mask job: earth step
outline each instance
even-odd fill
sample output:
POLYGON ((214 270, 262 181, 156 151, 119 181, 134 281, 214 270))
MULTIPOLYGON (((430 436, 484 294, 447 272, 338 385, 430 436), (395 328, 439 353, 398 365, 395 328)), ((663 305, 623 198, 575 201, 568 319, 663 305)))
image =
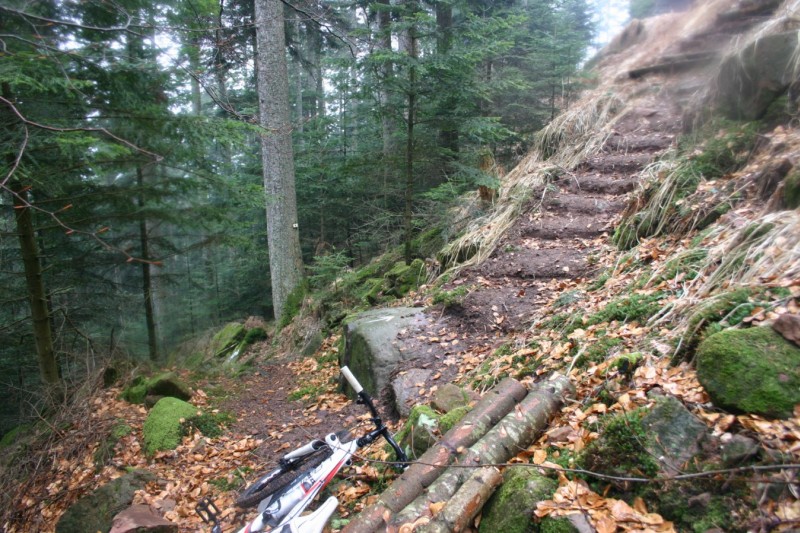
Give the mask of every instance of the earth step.
POLYGON ((661 151, 669 147, 672 143, 674 136, 667 133, 654 132, 638 136, 624 136, 619 134, 615 134, 609 137, 604 146, 605 150, 609 151, 624 152, 628 153, 661 151))
POLYGON ((632 191, 636 188, 638 181, 635 177, 623 178, 614 178, 595 173, 593 174, 582 174, 568 178, 563 178, 559 181, 559 185, 570 191, 577 192, 622 195, 632 191))
POLYGON ((575 216, 567 218, 563 216, 542 218, 524 229, 520 234, 524 237, 531 237, 546 240, 581 238, 594 238, 599 236, 605 231, 605 227, 610 217, 599 217, 595 215, 578 214, 575 216))
POLYGON ((648 153, 633 153, 631 154, 603 154, 589 158, 581 167, 587 170, 596 170, 602 173, 609 174, 617 173, 630 174, 635 173, 641 170, 653 160, 653 155, 648 153))
POLYGON ((511 253, 506 253, 500 258, 493 260, 488 270, 492 277, 503 277, 527 279, 541 279, 570 278, 581 277, 588 269, 586 261, 586 251, 578 248, 571 243, 568 247, 561 247, 554 249, 519 249, 511 253))
POLYGON ((616 197, 601 197, 589 196, 585 194, 563 193, 546 200, 545 204, 548 210, 557 213, 576 213, 589 214, 616 213, 621 211, 625 207, 626 202, 616 197))

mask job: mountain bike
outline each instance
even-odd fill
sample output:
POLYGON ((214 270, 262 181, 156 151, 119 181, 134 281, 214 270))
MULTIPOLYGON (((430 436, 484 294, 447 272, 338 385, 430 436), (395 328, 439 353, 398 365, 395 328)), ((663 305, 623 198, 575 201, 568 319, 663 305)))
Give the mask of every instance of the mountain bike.
MULTIPOLYGON (((371 416, 370 420, 375 428, 358 438, 344 442, 342 435, 347 432, 329 434, 322 439, 315 439, 279 458, 277 467, 246 488, 236 499, 236 505, 241 508, 258 507, 258 516, 237 532, 246 533, 262 531, 269 527, 271 532, 292 533, 320 533, 338 505, 338 499, 333 495, 311 514, 302 516, 303 512, 322 490, 344 466, 351 464, 353 455, 360 449, 383 437, 395 452, 398 464, 405 465, 408 461, 407 456, 395 441, 380 417, 372 399, 346 366, 341 368, 341 373, 357 394, 357 403, 366 406, 371 416)), ((218 517, 219 511, 211 500, 205 498, 195 508, 204 522, 212 526, 212 533, 222 533, 218 517)))

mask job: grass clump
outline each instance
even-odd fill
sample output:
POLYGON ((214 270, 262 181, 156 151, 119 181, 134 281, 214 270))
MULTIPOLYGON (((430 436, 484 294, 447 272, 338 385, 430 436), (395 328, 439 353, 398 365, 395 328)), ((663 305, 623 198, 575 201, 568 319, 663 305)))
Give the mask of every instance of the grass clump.
POLYGON ((650 294, 634 294, 613 300, 606 305, 602 310, 587 319, 586 325, 592 325, 615 321, 624 322, 631 322, 635 321, 642 322, 646 319, 656 314, 661 308, 661 301, 666 295, 662 291, 650 294))

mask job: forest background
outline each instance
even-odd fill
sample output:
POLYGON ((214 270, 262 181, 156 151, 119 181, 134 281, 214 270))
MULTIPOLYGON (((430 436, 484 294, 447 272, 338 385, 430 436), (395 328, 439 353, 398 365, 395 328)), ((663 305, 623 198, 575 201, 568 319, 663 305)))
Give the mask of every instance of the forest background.
MULTIPOLYGON (((258 121, 257 53, 254 3, 199 0, 149 3, 135 0, 70 2, 12 0, 0 6, 0 188, 0 435, 39 411, 43 383, 76 383, 113 357, 163 360, 178 344, 224 322, 250 315, 272 317, 270 278, 260 140, 265 133, 258 121), (48 351, 55 365, 41 365, 42 353, 48 351), (50 338, 39 333, 47 322, 50 338)), ((446 208, 463 191, 495 189, 498 178, 527 152, 532 134, 568 105, 585 82, 577 73, 593 46, 600 12, 613 13, 609 2, 578 0, 474 0, 349 2, 297 0, 282 3, 287 47, 300 242, 310 284, 323 285, 391 247, 404 244, 433 227, 447 232, 446 208)))

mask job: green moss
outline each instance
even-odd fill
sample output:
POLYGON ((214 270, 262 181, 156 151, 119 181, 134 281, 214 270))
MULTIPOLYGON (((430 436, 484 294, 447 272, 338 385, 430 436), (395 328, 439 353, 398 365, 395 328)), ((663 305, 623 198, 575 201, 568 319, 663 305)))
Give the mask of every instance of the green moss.
POLYGON ((633 353, 624 354, 617 356, 611 364, 611 368, 617 369, 619 373, 627 377, 627 379, 631 379, 635 370, 641 363, 643 359, 643 354, 639 352, 635 352, 633 353))
POLYGON ((137 404, 144 404, 144 399, 147 393, 148 379, 142 376, 138 376, 132 381, 131 385, 124 390, 121 395, 122 398, 130 403, 137 404))
POLYGON ((432 257, 444 246, 445 242, 442 229, 438 227, 434 227, 422 233, 411 241, 412 254, 416 257, 423 258, 432 257))
POLYGON ((783 200, 784 206, 788 209, 797 209, 800 205, 800 171, 794 170, 784 179, 783 200))
POLYGON ((143 426, 144 448, 148 455, 152 455, 157 451, 174 449, 179 445, 182 435, 182 422, 197 415, 198 409, 189 403, 170 397, 165 397, 158 401, 148 415, 143 426))
POLYGON ((277 330, 280 331, 290 323, 299 313, 308 289, 306 282, 301 282, 288 294, 283 311, 277 325, 277 330))
POLYGON ((215 356, 220 358, 225 357, 234 351, 244 338, 246 333, 244 325, 237 322, 231 322, 222 327, 213 337, 209 347, 209 352, 215 356))
POLYGON ((418 457, 424 453, 435 441, 433 437, 433 433, 440 433, 439 426, 441 415, 435 411, 430 406, 424 405, 416 405, 412 409, 406 422, 401 429, 395 436, 395 440, 404 448, 409 457, 418 457))
POLYGON ((269 337, 265 329, 260 327, 256 327, 248 330, 245 335, 243 341, 245 345, 249 345, 262 340, 265 340, 269 337))
POLYGON ((424 262, 420 259, 416 259, 407 265, 403 262, 396 263, 392 269, 384 275, 386 282, 386 293, 399 298, 420 286, 426 280, 426 270, 424 262))
POLYGON ((361 299, 372 305, 379 303, 383 295, 384 281, 382 278, 372 278, 364 281, 359 292, 359 295, 361 299))
MULTIPOLYGON (((701 533, 712 530, 739 532, 749 531, 748 523, 757 506, 744 478, 733 478, 721 483, 712 477, 700 478, 689 481, 672 482, 661 485, 651 485, 646 488, 642 497, 653 506, 652 510, 660 514, 666 519, 673 522, 677 531, 701 533)), ((724 468, 722 464, 702 463, 700 470, 690 463, 687 473, 720 469, 724 468)))
POLYGON ((211 438, 215 438, 222 435, 225 427, 229 425, 235 421, 235 417, 228 413, 221 412, 217 413, 205 413, 189 417, 181 424, 181 436, 190 434, 195 430, 199 431, 205 436, 211 438))
POLYGON ((744 330, 727 330, 711 336, 701 343, 697 352, 697 362, 698 378, 711 397, 715 405, 740 412, 754 413, 772 417, 785 418, 791 416, 794 408, 800 401, 800 349, 769 327, 757 327, 744 330))
POLYGON ((546 477, 529 468, 509 468, 504 475, 503 483, 486 504, 479 528, 480 533, 526 533, 535 529, 531 512, 535 507, 537 502, 550 499, 558 486, 557 481, 546 477))
POLYGON ((677 364, 693 356, 697 346, 707 335, 707 330, 711 328, 710 333, 714 333, 725 327, 729 327, 738 324, 744 317, 748 316, 755 304, 747 304, 757 293, 748 288, 743 288, 721 294, 705 300, 695 309, 689 317, 686 331, 681 339, 679 347, 673 356, 672 363, 677 364), (736 310, 743 310, 748 309, 747 314, 731 317, 731 313, 736 310), (735 322, 728 322, 732 317, 735 322))
POLYGON ((321 389, 320 387, 311 385, 307 385, 293 391, 287 395, 287 400, 292 401, 296 401, 307 397, 316 395, 320 393, 321 389))
MULTIPOLYGON (((601 333, 597 333, 599 338, 588 346, 576 362, 576 366, 580 368, 585 368, 590 362, 601 363, 606 360, 610 352, 616 347, 621 345, 623 341, 617 337, 611 337, 605 336, 601 333)), ((572 355, 576 355, 578 351, 578 347, 574 347, 572 355)))
POLYGON ((433 293, 433 305, 441 304, 446 308, 461 306, 469 291, 467 287, 462 285, 449 291, 445 290, 438 290, 433 293))
POLYGON ((658 464, 647 450, 652 438, 643 426, 642 421, 643 413, 639 410, 626 413, 605 417, 601 424, 600 438, 590 443, 578 459, 579 465, 588 470, 614 476, 624 477, 633 475, 651 477, 656 475, 658 471, 658 464))
POLYGON ((558 518, 548 517, 542 519, 538 527, 539 533, 575 533, 578 531, 567 518, 562 517, 558 518))
POLYGON ((456 426, 467 413, 471 411, 472 407, 466 405, 457 408, 441 416, 439 420, 439 428, 442 434, 443 434, 456 426))

